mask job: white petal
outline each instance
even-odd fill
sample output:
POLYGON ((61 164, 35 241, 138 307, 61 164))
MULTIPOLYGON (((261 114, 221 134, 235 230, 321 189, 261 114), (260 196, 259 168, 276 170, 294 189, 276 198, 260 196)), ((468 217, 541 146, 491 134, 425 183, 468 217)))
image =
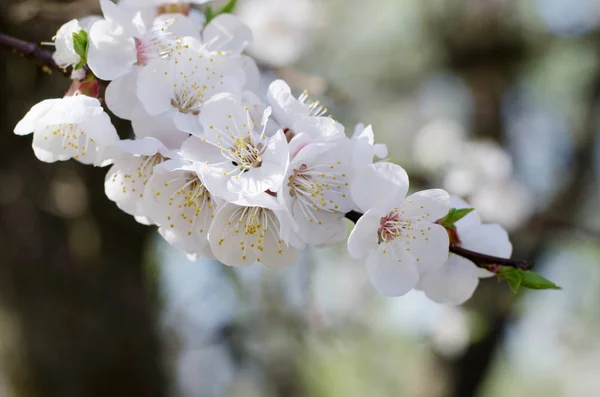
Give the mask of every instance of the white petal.
POLYGON ((182 145, 181 152, 184 158, 195 163, 207 165, 223 162, 223 158, 220 149, 202 141, 199 137, 192 136, 185 141, 182 145))
POLYGON ((115 144, 115 149, 122 153, 126 153, 138 155, 151 156, 159 152, 163 146, 161 142, 154 138, 149 137, 145 137, 141 139, 129 140, 122 140, 115 144))
POLYGON ((267 94, 267 100, 269 104, 273 109, 273 114, 276 120, 284 127, 291 128, 298 118, 302 117, 306 117, 310 115, 309 107, 299 102, 291 93, 291 89, 284 80, 274 80, 269 86, 267 94))
POLYGON ((41 102, 33 106, 29 111, 23 118, 15 127, 14 132, 17 135, 27 135, 31 133, 35 130, 39 120, 41 118, 49 112, 57 103, 61 101, 61 99, 49 99, 41 102))
POLYGON ((381 224, 381 217, 378 215, 368 211, 360 218, 350 235, 348 241, 348 250, 351 257, 355 259, 365 259, 370 253, 378 248, 378 230, 381 224))
POLYGON ((157 139, 166 147, 172 150, 176 150, 180 149, 183 142, 187 140, 189 135, 177 129, 172 120, 168 115, 152 116, 146 113, 141 105, 135 108, 132 114, 132 127, 137 138, 151 137, 157 139))
POLYGON ((382 250, 372 251, 367 258, 366 263, 367 273, 371 282, 376 289, 383 294, 391 297, 400 296, 405 294, 415 287, 419 280, 419 274, 413 261, 408 257, 398 257, 392 254, 390 249, 384 254, 382 250))
POLYGON ((136 94, 138 74, 141 68, 137 66, 135 66, 130 73, 128 73, 112 81, 107 87, 105 93, 106 106, 118 117, 123 119, 130 120, 133 118, 133 112, 136 107, 141 106, 136 94))
POLYGON ((194 173, 186 170, 171 168, 179 166, 180 160, 170 160, 155 167, 154 174, 147 184, 144 194, 146 211, 158 225, 162 227, 161 234, 170 244, 187 252, 206 256, 208 243, 207 237, 215 209, 215 203, 198 178, 194 173))
POLYGON ((141 33, 144 28, 140 23, 134 23, 135 19, 140 19, 141 23, 140 13, 139 11, 133 8, 126 7, 116 4, 109 0, 100 0, 100 4, 103 15, 105 19, 121 27, 126 35, 130 37, 134 37, 138 34, 141 33))
POLYGON ((146 212, 144 198, 144 193, 145 187, 153 174, 154 166, 160 161, 137 156, 129 155, 117 159, 107 174, 105 180, 105 193, 109 199, 115 202, 120 209, 131 215, 138 216, 145 216, 151 218, 146 212))
POLYGON ((468 300, 473 294, 479 282, 476 272, 476 266, 467 260, 455 255, 450 255, 449 259, 445 265, 436 272, 427 273, 421 276, 420 286, 431 300, 440 303, 459 305, 468 300))
POLYGON ((113 80, 130 72, 137 61, 137 54, 135 40, 126 34, 121 26, 109 21, 98 21, 92 25, 89 35, 88 65, 94 74, 101 79, 106 80, 113 80))
POLYGON ((199 120, 198 116, 190 113, 175 112, 173 118, 175 125, 178 129, 178 130, 189 134, 200 135, 203 130, 199 120))
POLYGON ((76 95, 78 96, 66 97, 59 101, 55 102, 51 112, 48 112, 39 119, 39 124, 44 125, 77 124, 104 113, 99 101, 95 98, 88 97, 83 95, 76 95))
POLYGON ((508 234, 499 224, 483 224, 470 229, 459 235, 461 242, 461 246, 466 249, 489 255, 505 258, 510 258, 512 251, 512 245, 510 242, 508 234))
POLYGON ((184 37, 189 36, 200 39, 199 30, 191 19, 181 14, 161 14, 154 20, 154 26, 165 27, 168 32, 173 34, 176 37, 184 37))
POLYGON ((152 61, 139 72, 137 87, 137 96, 144 106, 145 110, 152 115, 158 115, 172 109, 171 100, 173 93, 173 77, 176 72, 172 63, 161 59, 157 59, 152 61))
MULTIPOLYGON (((344 240, 347 234, 347 228, 345 219, 343 215, 325 211, 315 212, 315 218, 311 221, 307 217, 302 214, 301 210, 297 208, 292 208, 296 214, 295 219, 299 227, 299 235, 306 243, 317 246, 324 246, 336 244, 344 240)), ((298 207, 300 205, 297 201, 294 207, 298 207)))
POLYGON ((434 222, 444 217, 450 211, 450 196, 446 191, 439 189, 430 189, 415 193, 407 197, 400 207, 399 209, 404 219, 421 219, 434 222))
POLYGON ((439 225, 426 222, 412 222, 410 229, 405 231, 403 235, 395 239, 401 247, 412 255, 415 259, 417 267, 420 272, 429 272, 438 269, 447 261, 449 253, 449 238, 445 228, 439 225))
POLYGON ((208 44, 211 51, 230 51, 236 53, 241 53, 246 47, 252 43, 253 39, 252 32, 249 27, 242 22, 237 16, 230 14, 221 14, 212 20, 205 28, 203 34, 204 42, 208 44))
POLYGON ((209 243, 212 251, 216 258, 225 265, 242 267, 252 265, 257 259, 255 251, 250 249, 250 244, 256 244, 256 239, 245 239, 244 233, 238 225, 240 207, 230 204, 225 204, 217 213, 209 230, 209 243), (247 241, 245 245, 239 244, 244 241, 247 241))
POLYGON ((242 66, 246 79, 243 89, 252 92, 258 92, 260 85, 260 71, 255 61, 250 56, 242 55, 242 66))
POLYGON ((305 133, 309 134, 318 141, 327 142, 346 138, 343 125, 328 117, 303 117, 295 119, 291 129, 296 133, 305 133))
POLYGON ((350 190, 353 198, 359 209, 364 212, 370 209, 386 210, 395 205, 400 205, 408 190, 409 184, 408 176, 403 168, 393 163, 381 162, 369 166, 359 174, 350 185, 350 190))
POLYGON ((388 155, 388 150, 387 145, 383 144, 374 144, 373 146, 375 151, 375 155, 379 158, 382 159, 387 157, 388 155))

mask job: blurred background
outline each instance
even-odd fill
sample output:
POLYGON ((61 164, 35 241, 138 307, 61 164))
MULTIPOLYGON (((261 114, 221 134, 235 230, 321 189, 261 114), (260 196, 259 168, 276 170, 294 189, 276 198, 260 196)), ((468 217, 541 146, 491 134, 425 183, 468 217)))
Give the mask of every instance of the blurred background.
MULTIPOLYGON (((29 139, 11 134, 16 122, 39 100, 61 96, 70 83, 58 74, 48 75, 32 62, 1 50, 0 59, 0 396, 97 397, 343 396, 460 397, 587 397, 600 395, 600 207, 598 182, 600 167, 600 0, 240 0, 236 12, 254 29, 256 42, 251 51, 264 70, 263 83, 282 76, 297 90, 307 89, 323 101, 351 133, 356 122, 372 123, 378 140, 390 148, 390 159, 408 169, 413 190, 438 186, 468 199, 486 221, 500 223, 510 231, 516 257, 535 260, 536 270, 564 288, 558 292, 521 292, 515 297, 506 285, 485 279, 472 299, 462 307, 437 305, 418 292, 394 300, 379 295, 369 284, 362 263, 349 259, 343 245, 306 251, 298 264, 286 270, 270 270, 257 265, 247 269, 230 269, 209 260, 191 261, 162 241, 154 229, 137 224, 104 196, 103 181, 106 171, 70 162, 48 165, 35 160, 29 139)), ((64 21, 100 12, 96 1, 16 0, 0 3, 0 31, 34 42, 48 41, 64 21)))

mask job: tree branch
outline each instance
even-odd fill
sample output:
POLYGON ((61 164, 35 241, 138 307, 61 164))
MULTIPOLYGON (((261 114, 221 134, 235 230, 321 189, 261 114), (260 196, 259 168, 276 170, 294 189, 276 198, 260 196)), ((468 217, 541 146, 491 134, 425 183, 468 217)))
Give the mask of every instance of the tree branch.
POLYGON ((55 63, 52 57, 52 51, 50 51, 39 44, 22 40, 0 32, 0 47, 10 50, 15 53, 19 53, 23 57, 35 60, 44 68, 49 71, 54 70, 58 71, 68 77, 70 74, 69 70, 62 69, 55 63))
POLYGON ((479 253, 464 248, 454 244, 449 244, 449 251, 454 254, 469 260, 479 267, 488 269, 491 265, 512 267, 524 270, 529 270, 533 267, 533 263, 525 260, 515 260, 497 257, 479 253))
MULTIPOLYGON (((454 254, 469 260, 477 266, 483 268, 488 269, 492 266, 504 266, 516 268, 524 270, 528 270, 533 267, 533 263, 523 260, 515 260, 497 257, 479 253, 466 249, 454 244, 449 244, 449 251, 454 254)), ((356 211, 351 211, 344 216, 356 224, 363 214, 356 211)))

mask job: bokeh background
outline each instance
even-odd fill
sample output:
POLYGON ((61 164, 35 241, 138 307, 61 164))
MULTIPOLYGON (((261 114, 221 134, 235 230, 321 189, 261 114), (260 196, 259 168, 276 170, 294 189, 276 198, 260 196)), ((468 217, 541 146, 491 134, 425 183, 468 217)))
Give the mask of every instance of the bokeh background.
MULTIPOLYGON (((214 397, 378 396, 425 397, 587 397, 600 395, 600 207, 598 183, 600 165, 600 0, 240 0, 236 12, 255 30, 256 42, 251 51, 264 70, 264 83, 282 76, 297 90, 307 89, 323 101, 351 133, 355 122, 372 123, 378 140, 389 145, 391 159, 409 170, 412 188, 440 187, 469 199, 486 221, 500 223, 510 231, 516 257, 535 260, 537 270, 564 288, 560 291, 511 293, 505 284, 486 279, 471 300, 462 307, 437 305, 418 292, 394 300, 379 295, 369 284, 362 264, 348 258, 343 245, 306 251, 299 263, 287 270, 271 270, 258 266, 237 270, 203 259, 193 262, 163 242, 154 229, 137 224, 103 195, 104 170, 73 163, 44 164, 34 159, 29 138, 13 136, 12 128, 31 106, 42 99, 61 96, 69 84, 60 74, 48 75, 32 62, 7 51, 0 51, 0 396, 15 397, 214 397)), ((66 20, 100 12, 96 0, 3 0, 0 5, 0 31, 35 42, 47 41, 66 20)))

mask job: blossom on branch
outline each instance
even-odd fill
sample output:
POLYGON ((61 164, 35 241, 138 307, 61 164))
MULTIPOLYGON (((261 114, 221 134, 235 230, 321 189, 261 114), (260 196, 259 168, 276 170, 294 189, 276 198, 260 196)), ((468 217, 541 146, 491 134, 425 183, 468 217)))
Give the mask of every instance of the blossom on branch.
POLYGON ((376 289, 386 296, 400 296, 417 287, 435 302, 459 304, 471 297, 481 278, 493 275, 485 269, 498 258, 507 269, 521 271, 511 283, 532 282, 526 265, 501 259, 509 256, 512 248, 506 233, 499 225, 483 225, 474 211, 451 224, 445 221, 467 204, 436 188, 409 194, 409 178, 402 166, 379 160, 388 156, 387 146, 376 142, 372 126, 359 123, 349 137, 343 124, 333 119, 320 101, 312 99, 306 90, 297 97, 283 79, 271 82, 261 97, 258 66, 244 52, 253 41, 253 33, 238 17, 225 13, 231 3, 216 12, 206 7, 206 17, 189 5, 206 1, 123 0, 118 5, 108 0, 100 0, 103 16, 71 21, 60 28, 55 40, 54 62, 61 68, 73 68, 78 73, 66 98, 46 100, 32 107, 15 128, 16 135, 33 134, 33 151, 45 163, 73 158, 85 164, 112 165, 105 178, 105 194, 121 209, 143 224, 155 225, 166 242, 194 257, 213 257, 226 265, 238 267, 261 263, 272 268, 290 266, 298 260, 300 249, 343 243, 348 234, 348 218, 356 223, 346 242, 351 257, 365 261, 368 278, 376 289), (85 94, 104 98, 108 109, 119 118, 131 120, 132 131, 123 132, 133 139, 120 139, 100 101, 85 94), (473 251, 480 256, 477 265, 465 259, 473 251))
POLYGON ((37 158, 45 162, 63 161, 73 158, 82 163, 100 166, 106 165, 104 154, 107 148, 118 141, 118 135, 108 116, 104 111, 97 99, 81 95, 56 99, 48 99, 34 106, 16 126, 14 132, 18 135, 25 135, 33 133, 33 149, 37 158))
POLYGON ((445 229, 434 222, 447 214, 450 208, 450 197, 445 191, 438 189, 421 191, 406 197, 409 185, 408 176, 402 168, 394 164, 382 162, 368 166, 355 180, 351 188, 352 196, 359 208, 365 212, 357 223, 348 240, 348 249, 351 256, 357 259, 365 259, 368 275, 375 288, 385 295, 390 296, 404 295, 416 286, 422 273, 434 271, 441 267, 447 259, 449 239, 445 229))

